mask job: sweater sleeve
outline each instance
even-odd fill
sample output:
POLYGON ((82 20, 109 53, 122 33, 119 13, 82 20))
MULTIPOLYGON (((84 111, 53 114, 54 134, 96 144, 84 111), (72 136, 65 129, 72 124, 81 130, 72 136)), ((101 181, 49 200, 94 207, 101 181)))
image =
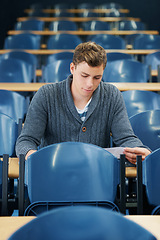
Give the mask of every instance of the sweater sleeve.
POLYGON ((18 157, 20 153, 26 155, 29 150, 37 150, 37 148, 40 144, 41 143, 41 139, 44 134, 47 122, 47 110, 46 112, 47 107, 47 103, 44 90, 42 86, 34 96, 30 104, 25 121, 24 126, 22 129, 21 133, 18 138, 16 144, 16 153, 18 157))
POLYGON ((116 146, 129 147, 143 147, 147 148, 148 147, 144 146, 140 139, 135 135, 131 126, 128 116, 124 101, 121 93, 118 89, 116 90, 118 91, 114 92, 114 96, 113 98, 115 99, 114 106, 112 124, 111 129, 113 141, 116 146))

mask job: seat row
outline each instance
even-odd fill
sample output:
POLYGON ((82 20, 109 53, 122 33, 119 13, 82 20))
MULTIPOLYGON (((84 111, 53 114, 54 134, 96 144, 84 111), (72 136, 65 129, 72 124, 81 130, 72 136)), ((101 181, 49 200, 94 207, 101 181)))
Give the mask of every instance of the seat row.
MULTIPOLYGON (((42 36, 31 33, 20 33, 22 34, 11 35, 5 38, 4 45, 4 49, 41 49, 41 44, 46 43, 46 48, 49 49, 71 49, 73 50, 79 43, 83 42, 81 38, 79 36, 67 33, 59 33, 54 35, 48 36, 46 40, 44 41, 42 36)), ((160 36, 158 35, 142 34, 134 34, 126 37, 127 38, 128 38, 129 43, 133 43, 132 44, 133 49, 160 49, 160 36)), ((126 42, 121 36, 117 36, 108 34, 103 34, 93 35, 95 34, 87 36, 87 40, 95 41, 96 43, 101 45, 105 49, 126 49, 126 42)))
MULTIPOLYGON (((124 100, 127 104, 126 105, 131 124, 136 135, 141 139, 144 144, 148 146, 154 151, 159 148, 159 131, 160 121, 159 123, 160 115, 160 98, 159 94, 151 92, 137 90, 137 91, 127 91, 122 93, 124 98, 124 100)), ((7 153, 7 157, 15 157, 15 143, 22 126, 17 124, 20 118, 24 120, 26 112, 26 106, 27 104, 25 98, 17 93, 12 92, 5 90, 1 90, 0 93, 1 104, 0 105, 0 129, 1 137, 0 152, 0 156, 5 158, 7 153), (18 132, 19 125, 20 127, 18 132)), ((13 204, 14 196, 16 196, 16 202, 17 198, 14 187, 9 185, 11 193, 7 194, 7 196, 12 196, 9 202, 13 204)), ((5 190, 9 188, 4 187, 5 190)), ((2 185, 2 179, 0 182, 2 185)), ((2 161, 0 164, 3 165, 2 161)))
MULTIPOLYGON (((66 51, 54 54, 49 55, 43 58, 43 62, 41 64, 38 58, 33 54, 20 50, 13 50, 6 53, 0 55, 0 82, 22 82, 26 83, 37 82, 58 82, 63 80, 67 78, 70 73, 70 64, 72 61, 73 56, 73 52, 66 51), (39 70, 42 72, 38 74, 39 70)), ((160 71, 160 52, 151 53, 146 56, 143 63, 135 59, 132 55, 123 53, 115 52, 107 53, 107 66, 104 71, 103 77, 103 81, 108 82, 144 82, 159 81, 160 71), (155 81, 151 74, 151 70, 157 70, 158 74, 155 81)))
MULTIPOLYGON (((123 154, 120 155, 120 160, 107 150, 94 145, 80 142, 65 142, 63 143, 53 144, 37 151, 29 157, 26 162, 23 155, 19 155, 19 167, 18 188, 16 194, 11 195, 8 188, 9 184, 7 180, 4 186, 4 177, 0 183, 1 191, 1 196, 0 206, 2 215, 7 215, 18 208, 19 215, 32 216, 37 216, 43 213, 59 207, 67 206, 86 205, 95 206, 126 214, 126 203, 128 203, 128 198, 126 194, 125 159, 123 154)), ((159 214, 160 204, 160 192, 158 192, 160 147, 149 154, 143 162, 141 156, 137 157, 137 196, 137 214, 159 214), (141 166, 140 172, 138 169, 141 166)), ((5 172, 4 168, 7 160, 3 154, 3 162, 0 160, 0 170, 3 171, 3 177, 5 172)), ((7 178, 8 170, 6 170, 5 178, 7 178)))
MULTIPOLYGON (((49 23, 48 30, 53 31, 78 31, 78 29, 86 31, 95 31, 102 30, 100 31, 112 30, 111 25, 112 24, 103 21, 97 20, 93 20, 80 23, 82 24, 77 24, 76 22, 68 20, 58 20, 53 22, 49 23)), ((33 19, 35 18, 24 21, 16 22, 15 26, 14 27, 15 30, 30 31, 42 31, 46 30, 46 24, 43 20, 33 19)), ((146 27, 144 23, 140 21, 128 20, 122 20, 124 21, 119 21, 118 24, 117 30, 146 30, 146 27)))

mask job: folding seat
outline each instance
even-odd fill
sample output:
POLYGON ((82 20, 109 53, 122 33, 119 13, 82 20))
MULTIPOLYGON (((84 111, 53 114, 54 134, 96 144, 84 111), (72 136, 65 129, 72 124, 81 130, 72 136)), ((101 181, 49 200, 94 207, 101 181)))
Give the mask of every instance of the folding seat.
POLYGON ((144 63, 149 65, 151 68, 151 70, 157 70, 157 76, 155 80, 156 81, 160 82, 160 51, 155 52, 150 54, 147 54, 144 59, 144 63))
POLYGON ((97 20, 91 20, 93 21, 89 21, 82 23, 83 30, 88 31, 93 31, 104 30, 102 31, 110 30, 110 25, 106 22, 101 21, 97 20))
POLYGON ((134 60, 125 59, 123 60, 117 60, 108 62, 103 74, 103 81, 108 82, 145 82, 150 81, 151 78, 149 66, 142 63, 134 60))
MULTIPOLYGON (((124 186, 124 171, 121 172, 122 173, 121 177, 122 183, 120 180, 120 170, 123 169, 124 163, 123 159, 120 161, 110 153, 104 149, 94 145, 80 142, 62 142, 64 143, 53 144, 43 148, 31 155, 29 157, 25 163, 25 171, 26 185, 29 202, 29 204, 25 211, 25 215, 38 215, 45 211, 47 211, 57 207, 80 205, 88 205, 104 207, 114 211, 119 211, 125 212, 125 197, 122 201, 122 193, 125 189, 124 186), (121 192, 119 200, 118 188, 119 183, 121 192), (120 168, 120 163, 122 164, 120 168)), ((20 212, 23 216, 24 200, 22 196, 19 200, 21 208, 20 212)), ((20 158, 20 165, 23 165, 24 159, 23 154, 20 158)), ((24 189, 24 185, 22 185, 21 194, 24 189)))
POLYGON ((1 172, 0 175, 0 190, 1 190, 0 194, 1 202, 0 206, 1 212, 0 214, 5 216, 10 215, 13 211, 13 209, 16 205, 16 198, 14 198, 10 195, 11 187, 8 181, 8 167, 9 157, 15 157, 15 145, 18 135, 18 123, 12 118, 5 114, 0 112, 0 134, 1 138, 0 145, 0 158, 3 158, 3 164, 0 160, 0 169, 2 170, 3 167, 3 175, 2 172, 1 172), (9 200, 10 198, 10 202, 8 202, 9 200), (10 186, 10 190, 9 187, 10 186))
POLYGON ((44 23, 45 25, 44 21, 43 21, 36 19, 31 19, 24 21, 20 22, 16 22, 14 29, 16 30, 31 31, 31 30, 34 31, 43 31, 44 29, 44 23))
POLYGON ((26 112, 27 114, 28 105, 29 105, 28 101, 25 97, 20 94, 16 92, 7 90, 2 90, 1 88, 0 93, 0 113, 3 113, 13 118, 17 123, 21 120, 23 122, 25 118, 26 112))
POLYGON ((109 2, 111 3, 104 3, 99 6, 100 8, 105 9, 123 9, 123 6, 121 4, 113 2, 109 2))
POLYGON ((59 82, 65 79, 71 74, 70 71, 70 64, 72 61, 72 59, 61 59, 53 61, 46 65, 42 67, 42 81, 45 82, 59 82))
POLYGON ((134 30, 132 31, 141 30, 145 30, 146 28, 145 24, 142 22, 131 20, 124 20, 119 22, 118 30, 134 30))
POLYGON ((129 34, 125 36, 125 41, 127 45, 131 45, 132 48, 133 46, 134 40, 137 36, 144 35, 140 33, 136 33, 134 34, 129 34))
POLYGON ((146 55, 145 59, 144 59, 146 64, 150 65, 152 70, 158 70, 158 69, 160 65, 160 51, 159 51, 149 54, 146 55))
POLYGON ((65 207, 53 210, 34 219, 27 224, 22 227, 13 234, 8 240, 19 240, 23 239, 26 240, 28 239, 33 240, 37 239, 42 240, 46 238, 49 240, 53 239, 60 240, 72 240, 76 239, 78 240, 82 239, 89 240, 106 239, 104 240, 117 239, 130 240, 134 239, 143 240, 143 239, 150 240, 156 240, 155 236, 144 228, 132 221, 126 218, 121 214, 110 211, 106 209, 88 206, 76 206, 74 207, 65 207))
POLYGON ((130 117, 129 119, 134 132, 139 138, 143 143, 143 144, 147 146, 153 151, 159 148, 160 146, 160 139, 159 135, 160 123, 160 109, 156 109, 154 110, 150 110, 143 112, 141 112, 130 117))
POLYGON ((66 51, 62 51, 64 52, 61 52, 49 55, 46 59, 46 65, 52 62, 59 60, 63 60, 70 59, 72 62, 73 56, 73 52, 66 51))
POLYGON ((91 41, 93 41, 100 45, 105 49, 125 49, 125 43, 124 39, 118 36, 111 35, 107 34, 99 34, 95 36, 92 37, 94 38, 91 38, 91 41))
POLYGON ((122 60, 127 59, 134 60, 134 59, 133 55, 127 54, 128 53, 114 52, 108 52, 107 55, 107 62, 118 60, 122 60))
POLYGON ((52 22, 49 24, 49 30, 52 31, 77 31, 78 29, 78 28, 75 22, 67 20, 60 20, 52 22))
MULTIPOLYGON (((160 148, 157 148, 142 161, 138 161, 137 163, 137 167, 141 170, 139 172, 138 170, 138 175, 139 181, 140 181, 138 190, 139 192, 139 208, 141 208, 141 214, 146 215, 160 215, 160 195, 159 186, 160 176, 159 172, 160 166, 160 148)), ((152 139, 154 142, 157 137, 156 135, 154 141, 152 137, 152 139)))
POLYGON ((104 16, 107 17, 125 17, 125 13, 120 12, 118 9, 114 8, 109 8, 111 9, 110 12, 108 12, 104 13, 104 16))
POLYGON ((141 112, 143 112, 149 110, 160 109, 160 95, 157 93, 149 91, 135 90, 130 90, 122 92, 123 99, 124 99, 127 110, 128 116, 130 117, 141 112))
POLYGON ((28 63, 24 61, 19 59, 9 58, 7 59, 0 59, 0 82, 14 82, 29 83, 33 82, 33 71, 32 66, 28 63))
POLYGON ((0 56, 0 59, 16 59, 21 60, 27 63, 28 64, 30 64, 32 68, 33 80, 35 83, 36 79, 36 67, 37 69, 39 65, 38 60, 36 56, 37 55, 34 55, 30 53, 26 52, 22 50, 13 50, 9 52, 7 52, 5 53, 0 56))
POLYGON ((75 47, 81 43, 82 43, 81 39, 78 36, 70 34, 55 34, 57 35, 50 36, 47 41, 47 49, 75 49, 75 47))
POLYGON ((50 15, 50 14, 45 12, 41 9, 34 9, 33 11, 29 12, 28 16, 33 18, 44 17, 49 17, 50 15))
POLYGON ((160 36, 158 35, 144 34, 139 36, 138 36, 134 39, 133 44, 133 48, 136 49, 158 49, 159 51, 160 47, 160 36))
POLYGON ((62 18, 70 17, 74 17, 74 13, 66 11, 67 10, 60 9, 60 10, 55 12, 53 15, 53 17, 62 17, 60 18, 64 17, 62 18))
POLYGON ((84 17, 85 18, 90 17, 95 18, 100 17, 100 14, 99 13, 88 10, 84 10, 83 12, 78 13, 79 18, 80 17, 84 17))
POLYGON ((4 43, 4 49, 40 49, 41 45, 41 36, 39 35, 34 34, 30 33, 20 33, 22 34, 13 35, 6 37, 4 43))

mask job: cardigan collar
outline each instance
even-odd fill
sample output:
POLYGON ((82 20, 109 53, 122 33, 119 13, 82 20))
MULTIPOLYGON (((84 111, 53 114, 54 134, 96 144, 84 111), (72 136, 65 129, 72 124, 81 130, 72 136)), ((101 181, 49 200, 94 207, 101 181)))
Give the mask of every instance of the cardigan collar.
MULTIPOLYGON (((71 92, 71 83, 73 78, 72 74, 65 80, 66 82, 66 100, 68 107, 74 118, 76 118, 81 124, 82 122, 82 120, 81 120, 79 115, 74 104, 73 98, 71 92)), ((84 122, 88 119, 95 109, 99 101, 100 95, 100 88, 101 82, 100 85, 98 87, 94 92, 92 96, 92 100, 89 106, 87 114, 85 119, 84 122)))

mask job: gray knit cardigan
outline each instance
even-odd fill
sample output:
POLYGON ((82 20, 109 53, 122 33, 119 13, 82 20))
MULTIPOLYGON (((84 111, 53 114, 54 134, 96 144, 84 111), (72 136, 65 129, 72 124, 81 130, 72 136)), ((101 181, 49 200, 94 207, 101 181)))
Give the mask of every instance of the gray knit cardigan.
POLYGON ((20 153, 26 155, 28 151, 32 149, 36 150, 39 146, 42 147, 52 144, 62 142, 72 141, 90 143, 97 145, 104 148, 109 147, 110 141, 110 132, 112 136, 115 146, 144 147, 142 143, 134 134, 129 121, 124 103, 123 98, 119 90, 111 84, 101 82, 100 84, 94 93, 84 122, 82 122, 78 113, 75 107, 71 93, 70 87, 72 79, 72 74, 67 79, 59 83, 48 84, 40 88, 34 96, 28 110, 24 126, 16 144, 16 151, 17 157, 20 153))

